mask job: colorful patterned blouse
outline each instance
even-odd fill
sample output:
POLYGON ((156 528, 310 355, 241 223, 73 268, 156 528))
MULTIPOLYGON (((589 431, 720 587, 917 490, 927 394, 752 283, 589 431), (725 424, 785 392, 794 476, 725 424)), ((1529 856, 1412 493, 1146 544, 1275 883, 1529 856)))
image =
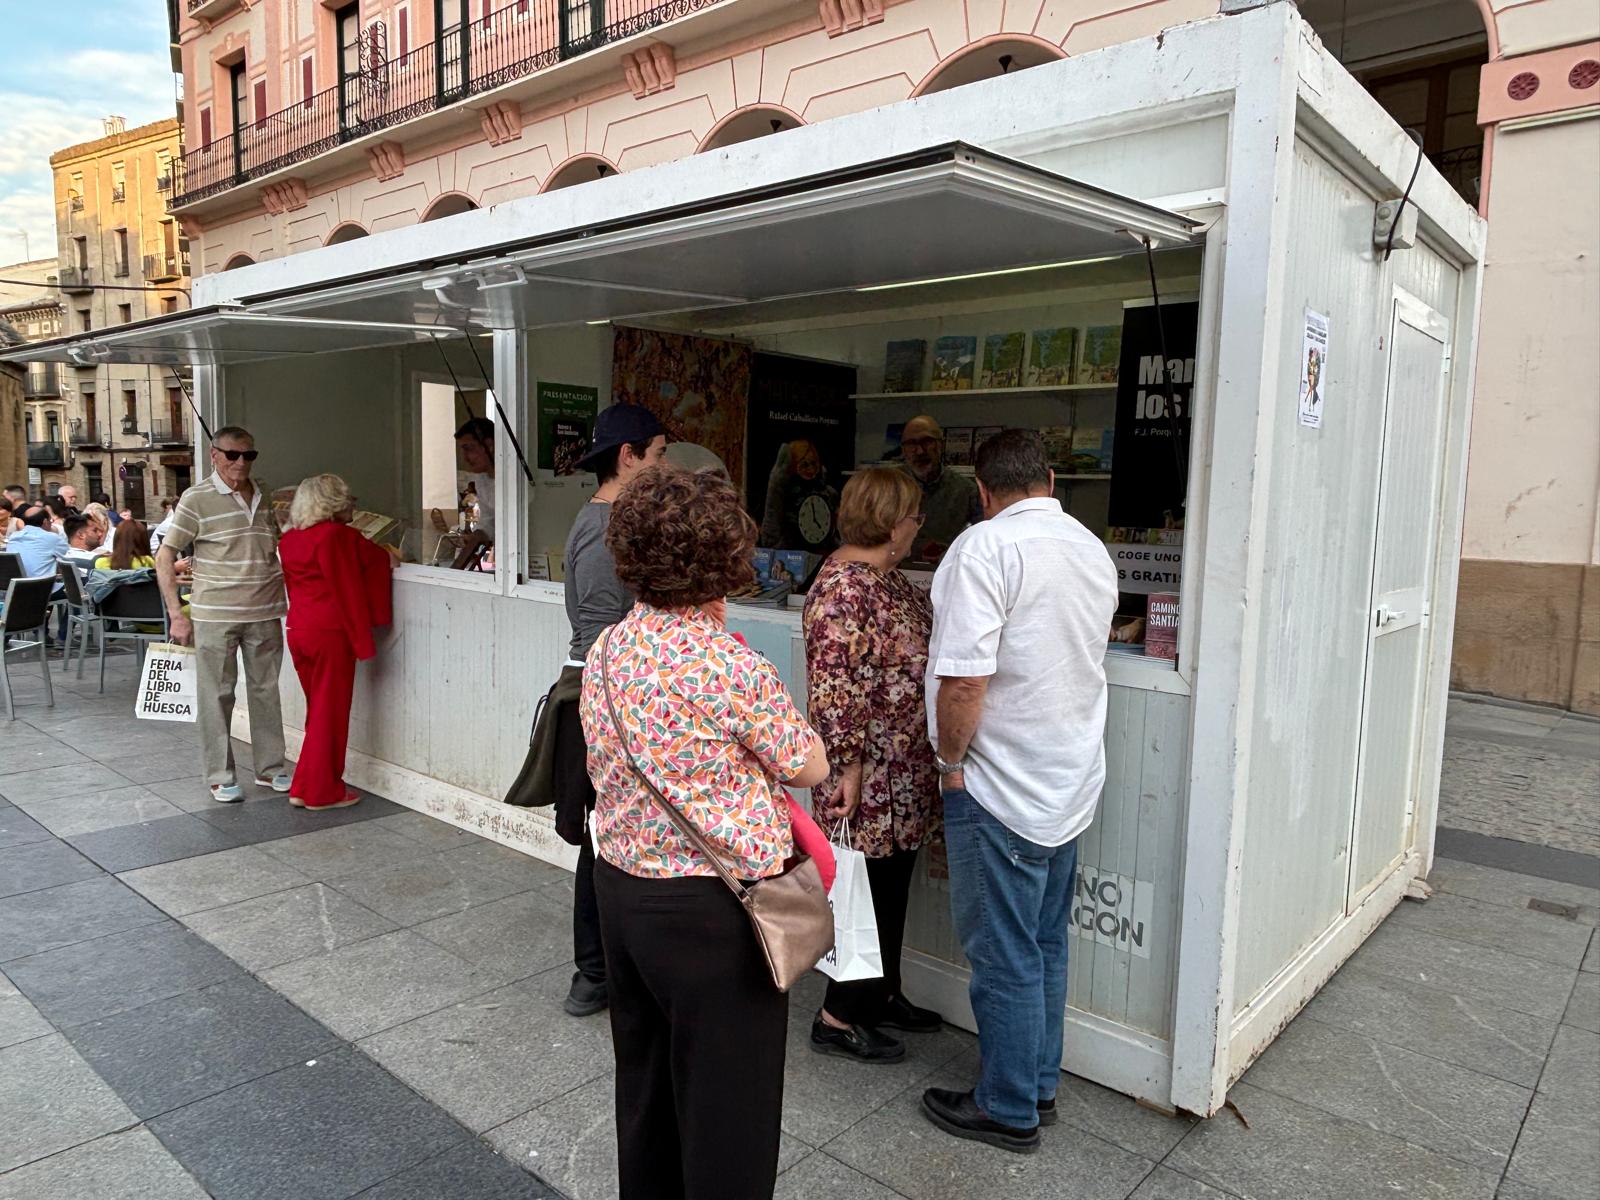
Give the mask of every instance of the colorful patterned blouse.
POLYGON ((600 667, 602 646, 610 639, 610 669, 616 705, 633 756, 655 785, 719 848, 726 848, 728 864, 737 878, 754 879, 778 874, 794 851, 788 808, 777 781, 801 770, 813 745, 813 732, 768 661, 733 638, 714 618, 698 608, 679 613, 640 604, 619 624, 601 634, 587 656, 580 711, 589 748, 588 770, 597 792, 595 819, 600 858, 631 874, 646 877, 708 876, 715 871, 678 831, 648 789, 633 774, 610 717, 600 667))
POLYGON ((861 803, 851 825, 856 849, 871 857, 884 857, 898 850, 916 850, 939 828, 939 779, 928 737, 924 687, 933 611, 929 599, 897 570, 882 572, 868 564, 831 558, 821 568, 809 591, 802 619, 806 643, 810 719, 824 740, 832 772, 812 796, 829 797, 838 786, 840 766, 863 761, 861 803))

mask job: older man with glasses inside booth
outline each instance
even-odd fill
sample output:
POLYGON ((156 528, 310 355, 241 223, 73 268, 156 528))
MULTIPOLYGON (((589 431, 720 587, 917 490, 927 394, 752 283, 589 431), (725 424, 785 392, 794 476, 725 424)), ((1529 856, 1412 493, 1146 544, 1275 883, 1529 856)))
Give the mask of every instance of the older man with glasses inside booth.
POLYGON ((912 548, 910 559, 936 564, 962 530, 983 519, 977 488, 972 479, 947 469, 944 463, 945 434, 939 423, 931 416, 919 415, 907 422, 902 432, 901 448, 904 467, 918 483, 923 495, 922 506, 924 525, 912 548))
POLYGON ((290 791, 291 777, 286 768, 279 690, 286 602, 282 572, 277 555, 278 525, 263 489, 251 476, 257 453, 251 433, 231 425, 213 433, 210 453, 213 475, 188 489, 179 500, 155 562, 174 642, 195 644, 198 670, 198 724, 206 780, 214 800, 226 803, 244 799, 236 777, 230 733, 239 658, 243 657, 256 783, 281 793, 290 791), (175 567, 181 554, 192 548, 194 581, 190 615, 184 616, 175 567))

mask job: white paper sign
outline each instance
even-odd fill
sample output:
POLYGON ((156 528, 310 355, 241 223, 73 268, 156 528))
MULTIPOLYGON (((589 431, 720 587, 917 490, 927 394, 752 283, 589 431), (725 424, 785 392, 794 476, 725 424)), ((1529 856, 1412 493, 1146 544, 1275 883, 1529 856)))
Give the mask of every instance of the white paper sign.
POLYGON ((1181 545, 1162 545, 1113 543, 1107 546, 1118 574, 1118 588, 1119 592, 1143 594, 1180 591, 1183 549, 1181 545))
POLYGON ((1321 428, 1324 397, 1326 388, 1329 333, 1329 320, 1325 315, 1306 309, 1301 356, 1298 409, 1300 424, 1312 428, 1321 428))
POLYGON ((1072 905, 1070 933, 1140 958, 1151 958, 1154 888, 1152 883, 1113 873, 1103 873, 1093 866, 1079 865, 1072 905))
POLYGON ((135 716, 141 719, 194 723, 197 718, 197 673, 195 653, 192 647, 166 643, 153 643, 148 646, 136 699, 135 716))

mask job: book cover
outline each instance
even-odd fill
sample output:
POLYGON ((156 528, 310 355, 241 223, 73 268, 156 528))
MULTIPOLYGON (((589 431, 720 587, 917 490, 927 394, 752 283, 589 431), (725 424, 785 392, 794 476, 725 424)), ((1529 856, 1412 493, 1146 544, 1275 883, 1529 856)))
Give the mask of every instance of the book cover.
POLYGON ((1106 428, 1103 432, 1100 455, 1102 471, 1109 473, 1113 471, 1115 434, 1115 428, 1106 428))
POLYGON ((937 391, 956 390, 970 390, 973 386, 977 348, 977 336, 954 335, 941 337, 936 341, 934 351, 931 390, 937 391))
POLYGON ((1025 381, 1027 386, 1041 387, 1066 385, 1073 382, 1074 354, 1077 342, 1077 329, 1072 327, 1035 330, 1031 337, 1025 381))
POLYGON ((1098 473, 1109 471, 1109 461, 1103 457, 1106 445, 1107 430, 1096 427, 1078 428, 1073 431, 1071 453, 1069 461, 1073 473, 1098 473))
POLYGON ((923 368, 926 355, 927 342, 921 339, 908 339, 888 342, 886 348, 884 381, 882 390, 887 393, 912 392, 921 390, 923 368))
POLYGON ((945 430, 944 463, 949 466, 973 466, 974 444, 972 427, 952 427, 945 430))
POLYGON ((1144 647, 1146 657, 1174 660, 1177 653, 1177 638, 1179 619, 1179 595, 1174 593, 1150 593, 1148 601, 1144 647))
POLYGON ((1122 331, 1120 326, 1096 326, 1084 330, 1083 346, 1077 369, 1077 382, 1085 384, 1115 384, 1118 379, 1118 368, 1121 351, 1121 337, 1122 331))
POLYGON ((990 334, 985 340, 983 364, 978 386, 982 388, 1013 388, 1021 385, 1025 335, 1019 331, 1014 333, 990 334))
POLYGON ((587 452, 589 443, 589 426, 585 421, 556 418, 551 425, 553 471, 558 477, 576 474, 579 469, 579 463, 587 452))
POLYGON ((1073 431, 1071 426, 1041 426, 1039 433, 1045 449, 1048 460, 1053 466, 1063 466, 1069 463, 1073 448, 1073 431))

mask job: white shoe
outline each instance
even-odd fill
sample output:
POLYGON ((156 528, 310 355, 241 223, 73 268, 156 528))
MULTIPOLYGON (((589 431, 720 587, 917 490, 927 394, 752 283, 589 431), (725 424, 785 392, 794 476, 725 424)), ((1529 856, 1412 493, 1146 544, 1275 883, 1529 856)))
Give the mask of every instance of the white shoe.
POLYGON ((292 777, 287 773, 279 773, 269 777, 256 777, 255 782, 258 786, 267 787, 277 793, 288 793, 291 787, 292 777))
POLYGON ((244 793, 237 783, 223 785, 210 785, 210 792, 213 799, 222 803, 231 803, 243 801, 244 793))

